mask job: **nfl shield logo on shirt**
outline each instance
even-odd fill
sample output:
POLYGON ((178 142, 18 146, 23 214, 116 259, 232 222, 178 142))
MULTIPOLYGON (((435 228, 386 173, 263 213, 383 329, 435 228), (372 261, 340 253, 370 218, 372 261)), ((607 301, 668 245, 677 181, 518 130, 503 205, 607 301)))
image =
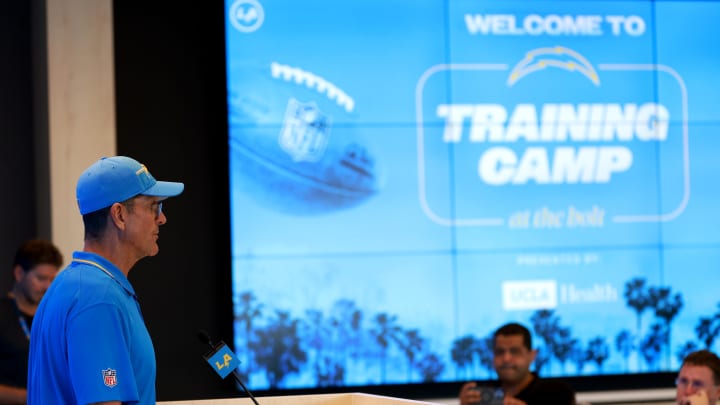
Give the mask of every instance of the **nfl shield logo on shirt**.
POLYGON ((103 370, 102 369, 103 380, 105 385, 111 388, 117 385, 117 378, 116 374, 117 374, 116 370, 108 368, 109 369, 103 370))

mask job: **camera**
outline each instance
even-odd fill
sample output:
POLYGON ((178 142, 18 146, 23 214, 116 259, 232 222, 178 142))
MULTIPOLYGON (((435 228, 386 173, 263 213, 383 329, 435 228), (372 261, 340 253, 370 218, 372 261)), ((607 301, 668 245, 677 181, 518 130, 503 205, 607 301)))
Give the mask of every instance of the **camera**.
POLYGON ((476 386, 478 387, 472 388, 480 393, 480 401, 473 404, 474 405, 503 405, 503 400, 504 394, 501 388, 497 387, 485 386, 476 386))

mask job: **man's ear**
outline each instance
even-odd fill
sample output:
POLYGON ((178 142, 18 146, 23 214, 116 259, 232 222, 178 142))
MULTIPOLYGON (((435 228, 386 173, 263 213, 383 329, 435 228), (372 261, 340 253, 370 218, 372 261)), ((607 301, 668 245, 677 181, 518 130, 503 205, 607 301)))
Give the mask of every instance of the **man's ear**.
POLYGON ((530 351, 531 362, 532 364, 535 360, 537 356, 538 351, 536 350, 538 349, 534 349, 530 351))
POLYGON ((17 283, 21 281, 24 277, 25 273, 24 269, 18 264, 13 268, 13 272, 14 280, 17 283))
POLYGON ((110 207, 109 214, 110 218, 115 227, 119 229, 124 230, 126 225, 127 215, 127 207, 120 203, 115 203, 110 207))

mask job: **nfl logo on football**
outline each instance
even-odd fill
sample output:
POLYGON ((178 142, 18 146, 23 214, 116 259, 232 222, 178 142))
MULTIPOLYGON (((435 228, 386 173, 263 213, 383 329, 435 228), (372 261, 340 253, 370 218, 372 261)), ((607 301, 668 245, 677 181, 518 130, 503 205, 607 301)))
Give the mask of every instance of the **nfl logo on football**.
POLYGON ((284 124, 279 137, 279 144, 284 151, 291 155, 295 162, 303 161, 314 162, 321 159, 327 146, 330 128, 329 118, 323 114, 313 102, 307 103, 302 103, 292 98, 289 101, 284 120, 284 124))

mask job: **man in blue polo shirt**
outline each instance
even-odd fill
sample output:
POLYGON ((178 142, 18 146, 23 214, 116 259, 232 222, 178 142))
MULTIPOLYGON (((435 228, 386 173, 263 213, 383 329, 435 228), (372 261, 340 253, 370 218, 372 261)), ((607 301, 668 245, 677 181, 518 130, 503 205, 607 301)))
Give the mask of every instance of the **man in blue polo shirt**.
POLYGON ((143 320, 135 292, 127 278, 129 271, 139 259, 158 254, 159 227, 168 220, 162 210, 162 201, 168 197, 179 195, 185 187, 182 183, 156 181, 144 165, 128 157, 101 158, 82 173, 76 186, 76 195, 85 230, 83 251, 74 253, 72 261, 58 276, 48 290, 35 315, 31 333, 28 379, 28 404, 155 404, 155 350, 143 320))

